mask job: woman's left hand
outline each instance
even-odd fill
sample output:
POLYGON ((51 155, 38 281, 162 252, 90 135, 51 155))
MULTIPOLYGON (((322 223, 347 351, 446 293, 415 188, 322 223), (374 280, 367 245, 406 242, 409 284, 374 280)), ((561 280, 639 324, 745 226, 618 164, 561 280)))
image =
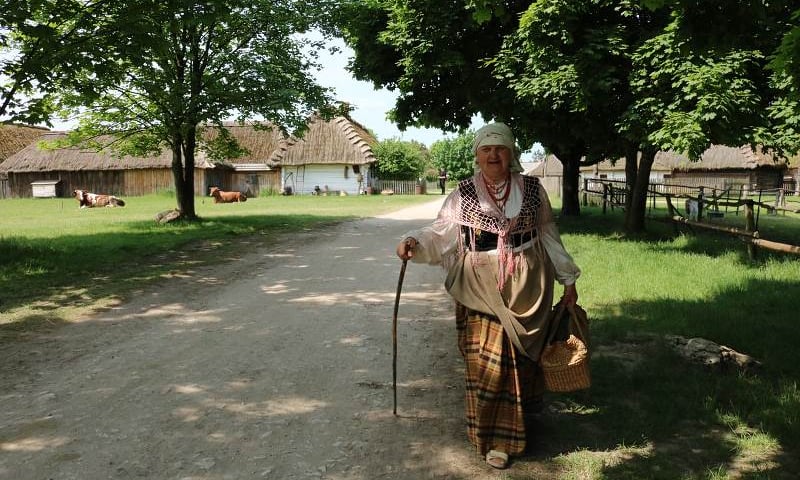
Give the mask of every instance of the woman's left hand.
POLYGON ((578 296, 577 290, 575 284, 570 285, 564 285, 564 293, 562 297, 562 301, 564 305, 568 306, 577 304, 578 296))

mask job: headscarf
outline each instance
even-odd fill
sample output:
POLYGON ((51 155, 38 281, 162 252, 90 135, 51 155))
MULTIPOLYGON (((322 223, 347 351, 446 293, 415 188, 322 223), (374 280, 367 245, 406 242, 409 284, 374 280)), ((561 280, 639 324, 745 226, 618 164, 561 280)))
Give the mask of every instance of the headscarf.
POLYGON ((481 128, 476 132, 473 144, 473 153, 476 154, 479 147, 487 145, 502 145, 508 148, 512 153, 512 159, 509 167, 511 172, 518 173, 524 172, 519 160, 521 152, 516 145, 514 136, 510 128, 505 124, 497 121, 496 123, 488 124, 481 128))

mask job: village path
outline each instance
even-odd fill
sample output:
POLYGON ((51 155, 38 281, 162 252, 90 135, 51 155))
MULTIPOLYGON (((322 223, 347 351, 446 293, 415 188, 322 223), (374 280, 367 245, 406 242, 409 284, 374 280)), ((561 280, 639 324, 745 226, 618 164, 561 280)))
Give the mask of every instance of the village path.
POLYGON ((432 221, 440 201, 385 216, 343 223, 324 232, 307 232, 267 245, 257 245, 224 265, 198 270, 148 290, 117 308, 18 342, 3 344, 0 350, 0 478, 12 480, 177 479, 208 480, 237 479, 328 479, 332 480, 500 478, 503 474, 489 469, 467 441, 463 421, 463 382, 450 301, 442 286, 443 274, 440 268, 408 264, 399 316, 398 417, 392 415, 392 312, 400 265, 393 249, 403 232, 432 221))

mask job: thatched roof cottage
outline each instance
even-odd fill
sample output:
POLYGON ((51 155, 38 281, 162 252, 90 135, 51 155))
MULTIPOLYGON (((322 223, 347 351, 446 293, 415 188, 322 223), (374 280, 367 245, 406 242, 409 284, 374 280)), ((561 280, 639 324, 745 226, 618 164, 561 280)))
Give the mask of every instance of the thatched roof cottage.
MULTIPOLYGON (((713 145, 704 152, 698 161, 692 162, 684 155, 669 151, 657 153, 651 170, 650 183, 668 183, 692 186, 703 186, 722 189, 730 185, 745 185, 750 189, 767 188, 775 188, 781 185, 788 163, 760 150, 754 152, 749 146, 733 147, 713 145)), ((607 160, 594 165, 580 168, 583 177, 625 181, 626 160, 622 158, 613 162, 607 160)), ((549 154, 544 163, 528 173, 537 176, 561 176, 561 164, 555 156, 549 154)))
MULTIPOLYGON (((272 159, 274 153, 285 140, 283 133, 277 128, 258 128, 252 123, 241 124, 234 122, 224 122, 224 126, 245 152, 241 157, 221 159, 215 162, 220 166, 230 167, 219 172, 215 183, 211 183, 207 186, 217 186, 224 190, 244 192, 248 197, 258 196, 262 191, 273 192, 280 192, 281 186, 280 166, 272 159)), ((215 128, 209 128, 204 134, 206 139, 214 139, 218 133, 215 128)))
POLYGON ((778 188, 782 187, 784 174, 789 166, 785 159, 777 158, 771 154, 760 149, 753 151, 749 146, 733 147, 715 145, 704 151, 699 162, 691 162, 687 157, 670 152, 659 152, 665 156, 665 161, 673 163, 673 169, 669 177, 670 183, 693 186, 703 186, 723 189, 733 185, 740 185, 752 190, 778 188))
MULTIPOLYGON (((160 155, 153 157, 137 157, 127 156, 119 158, 110 152, 74 147, 48 149, 42 148, 42 144, 63 139, 67 133, 54 131, 41 134, 36 141, 10 157, 0 165, 0 174, 7 174, 10 197, 31 197, 31 183, 45 181, 58 181, 59 196, 69 196, 74 189, 82 189, 99 193, 132 196, 174 189, 174 182, 171 169, 171 151, 165 149, 160 155)), ((196 159, 195 188, 197 192, 205 192, 207 182, 205 171, 214 169, 216 164, 206 161, 201 152, 196 159)))
MULTIPOLYGON (((7 158, 23 149, 32 143, 44 133, 48 131, 47 128, 8 124, 0 124, 0 168, 2 168, 2 164, 7 158)), ((0 169, 0 198, 4 198, 10 195, 8 188, 8 178, 0 169)))
POLYGON ((314 193, 315 186, 324 191, 326 186, 329 191, 357 194, 365 190, 372 180, 369 166, 376 161, 372 148, 377 142, 376 138, 361 125, 348 117, 336 117, 327 122, 318 117, 313 117, 310 121, 308 130, 302 138, 291 137, 281 144, 270 159, 281 165, 283 188, 291 188, 293 192, 300 194, 314 193))
MULTIPOLYGON (((309 128, 302 138, 285 137, 279 129, 262 129, 250 124, 225 123, 225 127, 245 151, 242 157, 213 160, 201 149, 196 154, 195 192, 205 196, 212 185, 226 190, 242 191, 253 197, 265 190, 279 193, 289 186, 293 193, 312 193, 315 186, 355 194, 369 183, 368 166, 376 160, 370 147, 376 143, 375 138, 360 125, 349 118, 337 117, 327 122, 315 117, 310 120, 309 128)), ((68 195, 76 188, 118 195, 136 196, 174 188, 171 170, 171 152, 166 149, 157 157, 117 157, 112 153, 72 147, 51 149, 38 148, 41 142, 51 142, 64 137, 65 132, 45 132, 37 141, 11 156, 0 168, 0 175, 7 174, 11 197, 31 197, 31 183, 45 180, 59 181, 60 196, 68 195)), ((209 129, 203 134, 212 139, 217 134, 216 129, 209 129)))

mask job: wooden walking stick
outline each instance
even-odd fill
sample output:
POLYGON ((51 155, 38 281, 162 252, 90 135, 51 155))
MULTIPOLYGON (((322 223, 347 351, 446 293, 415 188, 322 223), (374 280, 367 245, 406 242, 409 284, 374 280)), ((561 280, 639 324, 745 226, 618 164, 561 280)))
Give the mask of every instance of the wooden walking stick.
POLYGON ((404 259, 401 266, 396 293, 393 315, 392 333, 393 351, 393 414, 397 416, 397 319, 403 280, 407 264, 407 260, 404 259))

